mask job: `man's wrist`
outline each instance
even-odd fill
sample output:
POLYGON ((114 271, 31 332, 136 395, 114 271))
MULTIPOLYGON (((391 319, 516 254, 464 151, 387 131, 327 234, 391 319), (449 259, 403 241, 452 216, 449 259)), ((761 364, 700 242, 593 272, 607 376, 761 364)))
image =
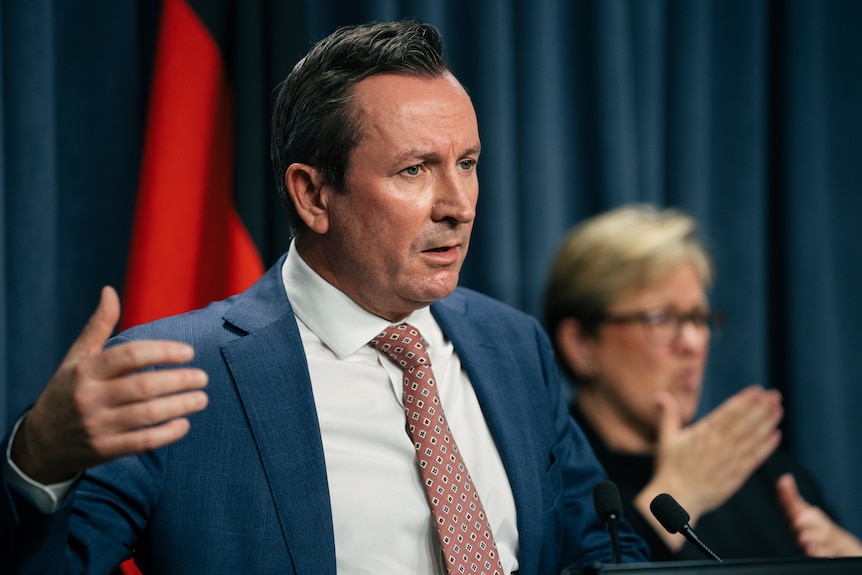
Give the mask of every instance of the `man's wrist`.
POLYGON ((52 513, 58 509, 83 474, 79 473, 67 480, 50 484, 44 484, 34 479, 24 472, 14 461, 12 455, 16 437, 21 430, 21 425, 28 414, 24 414, 15 424, 11 433, 7 449, 3 471, 4 479, 10 484, 18 488, 30 497, 41 511, 45 513, 52 513))

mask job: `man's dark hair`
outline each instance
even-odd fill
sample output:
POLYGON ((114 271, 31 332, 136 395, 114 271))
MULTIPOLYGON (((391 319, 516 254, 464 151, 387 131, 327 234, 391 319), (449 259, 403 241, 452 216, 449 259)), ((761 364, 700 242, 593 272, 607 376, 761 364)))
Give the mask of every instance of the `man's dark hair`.
POLYGON ((284 173, 292 163, 304 163, 321 171, 327 183, 343 192, 351 152, 361 137, 360 119, 353 98, 355 84, 375 74, 393 72, 428 78, 440 77, 448 71, 440 33, 432 26, 412 19, 387 23, 374 23, 340 28, 314 45, 307 55, 297 64, 282 83, 274 108, 272 120, 271 156, 279 191, 287 207, 291 229, 295 235, 302 225, 284 186, 284 173))

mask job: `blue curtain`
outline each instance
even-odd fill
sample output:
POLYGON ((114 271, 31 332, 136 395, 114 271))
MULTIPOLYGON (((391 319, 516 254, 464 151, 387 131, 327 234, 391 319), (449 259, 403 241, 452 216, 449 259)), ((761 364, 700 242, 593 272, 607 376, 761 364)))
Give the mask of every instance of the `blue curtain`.
MULTIPOLYGON (((728 323, 711 352, 703 409, 754 382, 781 389, 785 398, 785 441, 818 477, 841 521, 862 536, 862 499, 855 488, 862 469, 858 440, 862 435, 862 368, 856 356, 862 319, 862 243, 854 237, 862 219, 862 67, 862 3, 852 0, 402 0, 244 0, 235 3, 226 31, 231 49, 228 66, 237 86, 237 204, 268 265, 286 248, 288 238, 267 158, 268 115, 273 89, 310 44, 341 24, 415 16, 442 29, 452 66, 475 100, 483 143, 479 216, 462 283, 539 315, 544 281, 554 248, 568 228, 584 217, 625 202, 646 201, 687 209, 701 222, 718 269, 712 304, 726 312, 728 323)), ((159 7, 158 0, 4 0, 0 6, 0 97, 0 221, 3 262, 0 271, 0 420, 4 430, 42 389, 95 305, 101 284, 123 285, 159 7)))

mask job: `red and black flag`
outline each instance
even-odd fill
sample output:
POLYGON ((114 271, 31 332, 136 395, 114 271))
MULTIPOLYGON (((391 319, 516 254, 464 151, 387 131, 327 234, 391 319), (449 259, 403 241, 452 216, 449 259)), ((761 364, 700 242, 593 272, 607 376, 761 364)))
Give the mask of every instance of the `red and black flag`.
POLYGON ((161 13, 140 180, 125 288, 122 328, 190 310, 244 290, 263 273, 263 264, 257 248, 237 212, 234 202, 235 176, 235 90, 227 72, 226 58, 211 25, 224 25, 230 16, 227 1, 201 2, 199 7, 194 0, 164 0, 161 13))

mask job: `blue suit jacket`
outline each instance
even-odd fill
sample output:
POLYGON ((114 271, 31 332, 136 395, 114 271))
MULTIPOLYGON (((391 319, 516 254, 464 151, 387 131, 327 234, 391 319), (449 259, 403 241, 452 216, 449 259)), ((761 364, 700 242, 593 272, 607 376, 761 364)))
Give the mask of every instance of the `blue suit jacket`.
MULTIPOLYGON (((60 511, 45 517, 17 490, 4 483, 4 497, 0 498, 0 565, 22 565, 21 572, 60 573, 65 569, 104 574, 128 556, 133 548, 140 569, 157 573, 291 573, 312 575, 335 574, 335 552, 326 470, 313 395, 299 332, 280 277, 281 260, 247 292, 200 310, 134 328, 111 340, 172 339, 190 342, 196 350, 194 364, 209 373, 209 407, 191 418, 191 430, 185 438, 165 448, 134 457, 127 457, 89 470, 60 511)), ((606 475, 564 406, 550 343, 535 319, 473 291, 462 289, 432 306, 432 312, 452 342, 472 382, 508 475, 516 504, 521 575, 553 574, 572 562, 582 564, 610 558, 609 538, 592 507, 591 488, 606 475)), ((622 553, 630 560, 645 560, 643 542, 624 527, 622 553)))

